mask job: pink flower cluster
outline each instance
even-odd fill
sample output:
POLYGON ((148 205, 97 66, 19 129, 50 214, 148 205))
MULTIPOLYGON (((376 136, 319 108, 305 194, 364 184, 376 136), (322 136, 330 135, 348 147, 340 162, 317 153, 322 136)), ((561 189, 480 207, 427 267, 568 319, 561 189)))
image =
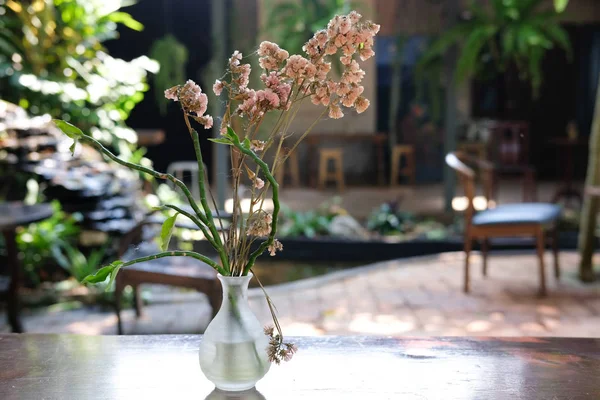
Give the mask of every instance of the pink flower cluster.
POLYGON ((191 80, 189 80, 182 86, 175 86, 165 90, 165 97, 168 99, 180 102, 182 107, 187 114, 195 113, 196 115, 192 117, 207 129, 210 129, 213 125, 213 118, 209 115, 204 115, 207 110, 208 102, 207 94, 202 93, 201 87, 191 80))
POLYGON ((257 52, 259 56, 259 63, 260 67, 268 71, 273 70, 279 69, 283 62, 289 58, 289 53, 285 50, 281 49, 277 44, 267 41, 263 41, 260 45, 257 52))
POLYGON ((353 57, 357 54, 363 62, 374 55, 373 47, 374 37, 380 29, 379 25, 369 22, 361 22, 362 15, 354 11, 345 16, 336 16, 330 21, 326 30, 319 31, 302 47, 319 71, 322 65, 324 56, 336 54, 341 51, 340 62, 345 66, 339 83, 320 75, 314 84, 311 93, 311 101, 316 105, 321 104, 329 107, 329 117, 336 119, 344 116, 340 104, 348 108, 355 108, 358 113, 364 112, 370 105, 369 100, 360 95, 365 91, 361 83, 365 73, 353 57))

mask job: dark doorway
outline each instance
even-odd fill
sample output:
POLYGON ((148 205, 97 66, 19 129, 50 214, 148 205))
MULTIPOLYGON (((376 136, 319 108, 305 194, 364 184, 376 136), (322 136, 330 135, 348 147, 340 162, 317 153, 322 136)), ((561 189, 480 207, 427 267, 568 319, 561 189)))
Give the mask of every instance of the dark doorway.
MULTIPOLYGON (((211 0, 141 0, 135 4, 124 9, 145 26, 143 32, 137 32, 124 27, 119 28, 120 39, 106 42, 111 55, 128 60, 144 55, 148 55, 153 43, 169 32, 188 48, 189 55, 186 72, 187 77, 199 83, 204 91, 210 90, 212 83, 201 81, 200 74, 211 58, 211 0)), ((127 122, 133 129, 162 129, 167 134, 164 143, 158 146, 148 148, 147 157, 153 161, 157 170, 164 171, 171 162, 179 160, 194 160, 195 156, 189 135, 179 109, 175 104, 171 104, 166 115, 161 115, 155 97, 151 78, 149 78, 150 87, 143 101, 136 106, 127 122)), ((206 139, 210 134, 208 130, 201 143, 203 155, 206 165, 212 165, 212 147, 206 139)))

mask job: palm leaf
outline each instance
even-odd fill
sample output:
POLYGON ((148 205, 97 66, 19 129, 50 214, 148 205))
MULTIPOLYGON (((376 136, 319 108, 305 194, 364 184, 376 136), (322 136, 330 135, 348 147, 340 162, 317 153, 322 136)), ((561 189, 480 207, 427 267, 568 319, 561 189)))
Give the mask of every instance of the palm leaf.
POLYGON ((481 51, 491 38, 493 38, 498 31, 498 27, 494 25, 485 25, 487 26, 482 26, 473 31, 466 41, 457 62, 456 77, 458 81, 462 81, 468 76, 477 71, 477 63, 481 55, 481 51))
POLYGON ((559 47, 563 48, 567 53, 569 60, 571 60, 573 55, 571 43, 567 31, 558 24, 551 23, 545 25, 542 27, 543 31, 547 36, 550 41, 557 43, 559 47))

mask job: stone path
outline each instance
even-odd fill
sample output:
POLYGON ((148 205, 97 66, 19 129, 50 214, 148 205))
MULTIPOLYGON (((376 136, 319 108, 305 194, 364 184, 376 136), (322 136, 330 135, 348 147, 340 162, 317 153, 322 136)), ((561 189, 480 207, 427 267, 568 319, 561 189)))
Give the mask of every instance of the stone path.
MULTIPOLYGON (((359 334, 388 335, 446 335, 545 336, 600 337, 600 284, 584 285, 576 279, 577 253, 561 252, 562 279, 557 283, 550 272, 551 253, 546 254, 549 296, 543 299, 536 297, 538 287, 537 262, 533 252, 515 253, 497 252, 490 255, 488 278, 482 279, 478 255, 473 256, 472 292, 469 296, 462 293, 463 253, 452 253, 385 262, 301 281, 271 287, 267 289, 278 309, 281 324, 287 335, 359 334)), ((131 310, 124 312, 125 332, 138 334, 153 333, 200 333, 210 320, 210 309, 203 295, 196 293, 169 292, 168 296, 153 296, 152 304, 146 306, 144 316, 136 321, 131 310)), ((96 309, 81 309, 72 311, 26 312, 24 322, 28 332, 43 332, 97 334, 115 334, 116 319, 112 313, 96 309)), ((269 323, 269 313, 260 289, 252 289, 249 294, 251 305, 262 323, 269 323)), ((0 315, 0 324, 4 324, 5 316, 0 315)), ((0 331, 7 331, 8 327, 0 325, 0 331)))

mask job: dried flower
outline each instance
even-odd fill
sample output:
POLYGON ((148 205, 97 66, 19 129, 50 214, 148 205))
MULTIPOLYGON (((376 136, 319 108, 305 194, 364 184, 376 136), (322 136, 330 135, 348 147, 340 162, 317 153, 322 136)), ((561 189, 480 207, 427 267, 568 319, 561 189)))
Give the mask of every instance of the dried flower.
POLYGON ((336 104, 331 104, 330 106, 329 113, 329 117, 333 119, 339 119, 343 117, 344 115, 340 107, 336 104))
POLYGON ((208 98, 202 91, 199 85, 197 85, 193 80, 188 80, 184 86, 179 89, 178 94, 179 101, 186 112, 190 113, 194 113, 199 117, 203 116, 207 109, 208 98))
POLYGON ((361 96, 356 100, 355 107, 358 114, 359 112, 359 114, 363 112, 369 107, 370 103, 371 102, 367 99, 361 96))
POLYGON ((247 236, 257 236, 259 237, 266 236, 271 232, 272 216, 268 213, 263 211, 256 214, 252 219, 247 230, 247 236))
POLYGON ((260 179, 262 178, 255 177, 253 181, 253 184, 254 188, 259 189, 259 190, 263 188, 265 184, 264 180, 260 179))
POLYGON ((224 86, 223 82, 217 79, 214 84, 213 87, 213 92, 216 94, 214 95, 220 96, 224 87, 224 86))
POLYGON ((274 240, 272 244, 268 246, 268 249, 270 256, 275 256, 277 251, 281 251, 283 250, 283 246, 281 242, 277 239, 274 239, 274 240))
POLYGON ((252 140, 251 143, 251 150, 255 152, 263 151, 265 147, 266 143, 266 142, 259 140, 252 140))
POLYGON ((284 343, 282 336, 278 333, 274 333, 274 328, 270 326, 264 328, 265 335, 269 336, 269 344, 267 348, 267 353, 269 361, 274 363, 278 365, 283 361, 290 361, 295 353, 297 353, 298 349, 296 345, 292 343, 284 343))
POLYGON ((165 90, 164 94, 166 99, 177 101, 178 101, 178 97, 177 93, 179 88, 179 86, 175 86, 165 90))

